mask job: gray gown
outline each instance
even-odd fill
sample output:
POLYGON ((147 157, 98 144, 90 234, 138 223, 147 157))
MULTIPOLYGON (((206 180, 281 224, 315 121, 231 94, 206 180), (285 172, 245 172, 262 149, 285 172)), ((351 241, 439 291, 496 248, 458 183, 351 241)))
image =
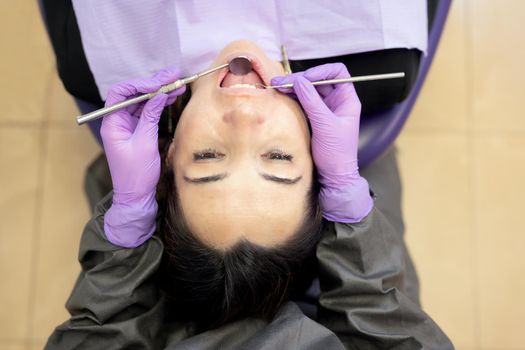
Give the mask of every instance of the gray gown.
POLYGON ((93 217, 87 225, 82 236, 79 255, 82 270, 66 306, 71 315, 70 319, 57 327, 49 338, 45 349, 245 349, 249 350, 276 349, 452 349, 453 345, 439 327, 419 306, 417 278, 403 240, 403 223, 399 204, 401 192, 394 151, 390 151, 387 155, 361 172, 368 180, 375 193, 375 209, 358 224, 326 223, 322 239, 317 249, 319 268, 318 290, 314 287, 309 293, 317 297, 316 312, 308 318, 296 302, 290 301, 284 304, 271 322, 255 318, 245 319, 196 335, 191 323, 164 323, 165 297, 159 290, 153 278, 160 264, 163 247, 161 240, 156 235, 136 249, 126 249, 115 246, 106 240, 103 228, 103 216, 111 204, 111 196, 107 196, 97 206, 93 217))

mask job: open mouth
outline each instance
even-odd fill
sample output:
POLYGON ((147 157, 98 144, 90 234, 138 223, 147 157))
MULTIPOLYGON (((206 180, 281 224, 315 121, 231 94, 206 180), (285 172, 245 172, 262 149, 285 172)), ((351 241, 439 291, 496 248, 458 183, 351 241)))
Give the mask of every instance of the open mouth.
POLYGON ((220 88, 237 89, 264 89, 263 85, 265 85, 264 79, 261 75, 261 66, 259 62, 254 58, 250 57, 252 64, 252 70, 248 74, 244 75, 236 75, 232 73, 226 69, 225 73, 222 78, 220 82, 220 88))

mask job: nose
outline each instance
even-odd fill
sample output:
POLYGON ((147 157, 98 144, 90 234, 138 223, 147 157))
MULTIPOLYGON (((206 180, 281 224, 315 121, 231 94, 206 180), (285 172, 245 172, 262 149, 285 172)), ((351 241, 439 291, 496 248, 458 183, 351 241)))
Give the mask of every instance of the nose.
POLYGON ((265 118, 252 103, 247 102, 243 102, 238 104, 230 110, 226 112, 223 116, 223 121, 228 124, 234 127, 239 128, 248 128, 257 127, 265 122, 265 118))

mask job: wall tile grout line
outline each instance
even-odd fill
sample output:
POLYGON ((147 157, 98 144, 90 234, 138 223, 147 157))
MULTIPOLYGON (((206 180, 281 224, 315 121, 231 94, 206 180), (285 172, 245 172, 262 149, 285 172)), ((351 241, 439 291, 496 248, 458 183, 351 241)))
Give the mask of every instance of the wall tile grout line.
POLYGON ((6 338, 0 337, 0 350, 1 348, 2 350, 1 345, 7 345, 5 344, 14 345, 12 344, 19 345, 27 345, 28 339, 30 338, 6 338))
POLYGON ((11 349, 23 349, 32 350, 31 346, 28 344, 32 344, 25 339, 18 338, 14 339, 6 338, 1 339, 0 337, 0 349, 6 349, 4 348, 11 349))
POLYGON ((66 121, 49 121, 48 126, 46 127, 51 128, 57 130, 68 130, 75 129, 90 128, 88 127, 90 126, 86 125, 79 126, 75 121, 71 121, 71 123, 70 123, 66 121))
POLYGON ((476 175, 476 156, 474 140, 475 130, 473 126, 475 117, 473 104, 475 91, 474 86, 474 75, 473 64, 475 58, 473 54, 473 32, 472 14, 473 5, 470 0, 463 1, 464 33, 465 60, 463 63, 465 71, 466 81, 466 104, 466 117, 467 123, 466 134, 467 156, 468 165, 467 167, 469 182, 468 190, 469 196, 469 209, 467 215, 469 215, 469 230, 471 244, 470 257, 471 261, 472 293, 474 344, 477 349, 482 348, 482 331, 480 321, 479 271, 478 260, 479 252, 477 214, 478 210, 477 201, 476 184, 478 179, 476 175))
MULTIPOLYGON (((44 96, 41 103, 43 116, 41 119, 40 128, 41 133, 37 170, 36 174, 37 178, 37 186, 35 202, 35 207, 33 233, 31 248, 31 260, 30 262, 28 308, 26 335, 26 345, 28 349, 31 347, 34 336, 34 322, 36 303, 37 281, 37 273, 38 262, 40 255, 40 242, 42 218, 42 212, 44 185, 45 168, 47 156, 48 129, 50 104, 49 100, 44 96)), ((50 85, 52 74, 56 74, 54 66, 48 75, 47 87, 50 85)))
POLYGON ((448 135, 460 137, 465 137, 466 130, 452 129, 443 128, 423 127, 416 127, 418 128, 405 129, 402 133, 409 135, 424 135, 428 136, 437 135, 448 135))
MULTIPOLYGON (((466 136, 483 137, 494 137, 503 136, 511 138, 523 138, 525 131, 519 130, 503 130, 491 129, 493 130, 475 129, 476 128, 462 130, 460 129, 447 128, 425 127, 418 126, 405 129, 401 132, 408 134, 414 135, 423 134, 445 134, 466 136)), ((467 111, 464 113, 468 113, 467 111)))
POLYGON ((23 130, 32 129, 40 129, 42 125, 41 126, 41 122, 21 121, 0 121, 0 128, 5 128, 5 129, 9 128, 14 129, 25 129, 23 130))

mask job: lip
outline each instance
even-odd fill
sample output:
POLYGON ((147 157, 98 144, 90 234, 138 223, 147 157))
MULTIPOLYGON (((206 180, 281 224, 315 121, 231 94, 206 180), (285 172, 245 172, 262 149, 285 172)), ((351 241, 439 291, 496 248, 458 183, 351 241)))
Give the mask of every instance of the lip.
MULTIPOLYGON (((217 88, 222 92, 229 94, 234 94, 236 95, 241 94, 256 95, 265 94, 271 92, 267 89, 261 88, 263 89, 255 88, 257 89, 249 88, 223 88, 220 86, 225 77, 228 73, 228 68, 226 67, 219 71, 217 83, 217 88)), ((260 77, 264 85, 268 85, 268 77, 266 73, 263 69, 261 61, 251 53, 243 52, 238 52, 231 54, 225 59, 224 63, 227 63, 234 58, 240 56, 245 56, 249 58, 252 64, 254 70, 260 77)))

